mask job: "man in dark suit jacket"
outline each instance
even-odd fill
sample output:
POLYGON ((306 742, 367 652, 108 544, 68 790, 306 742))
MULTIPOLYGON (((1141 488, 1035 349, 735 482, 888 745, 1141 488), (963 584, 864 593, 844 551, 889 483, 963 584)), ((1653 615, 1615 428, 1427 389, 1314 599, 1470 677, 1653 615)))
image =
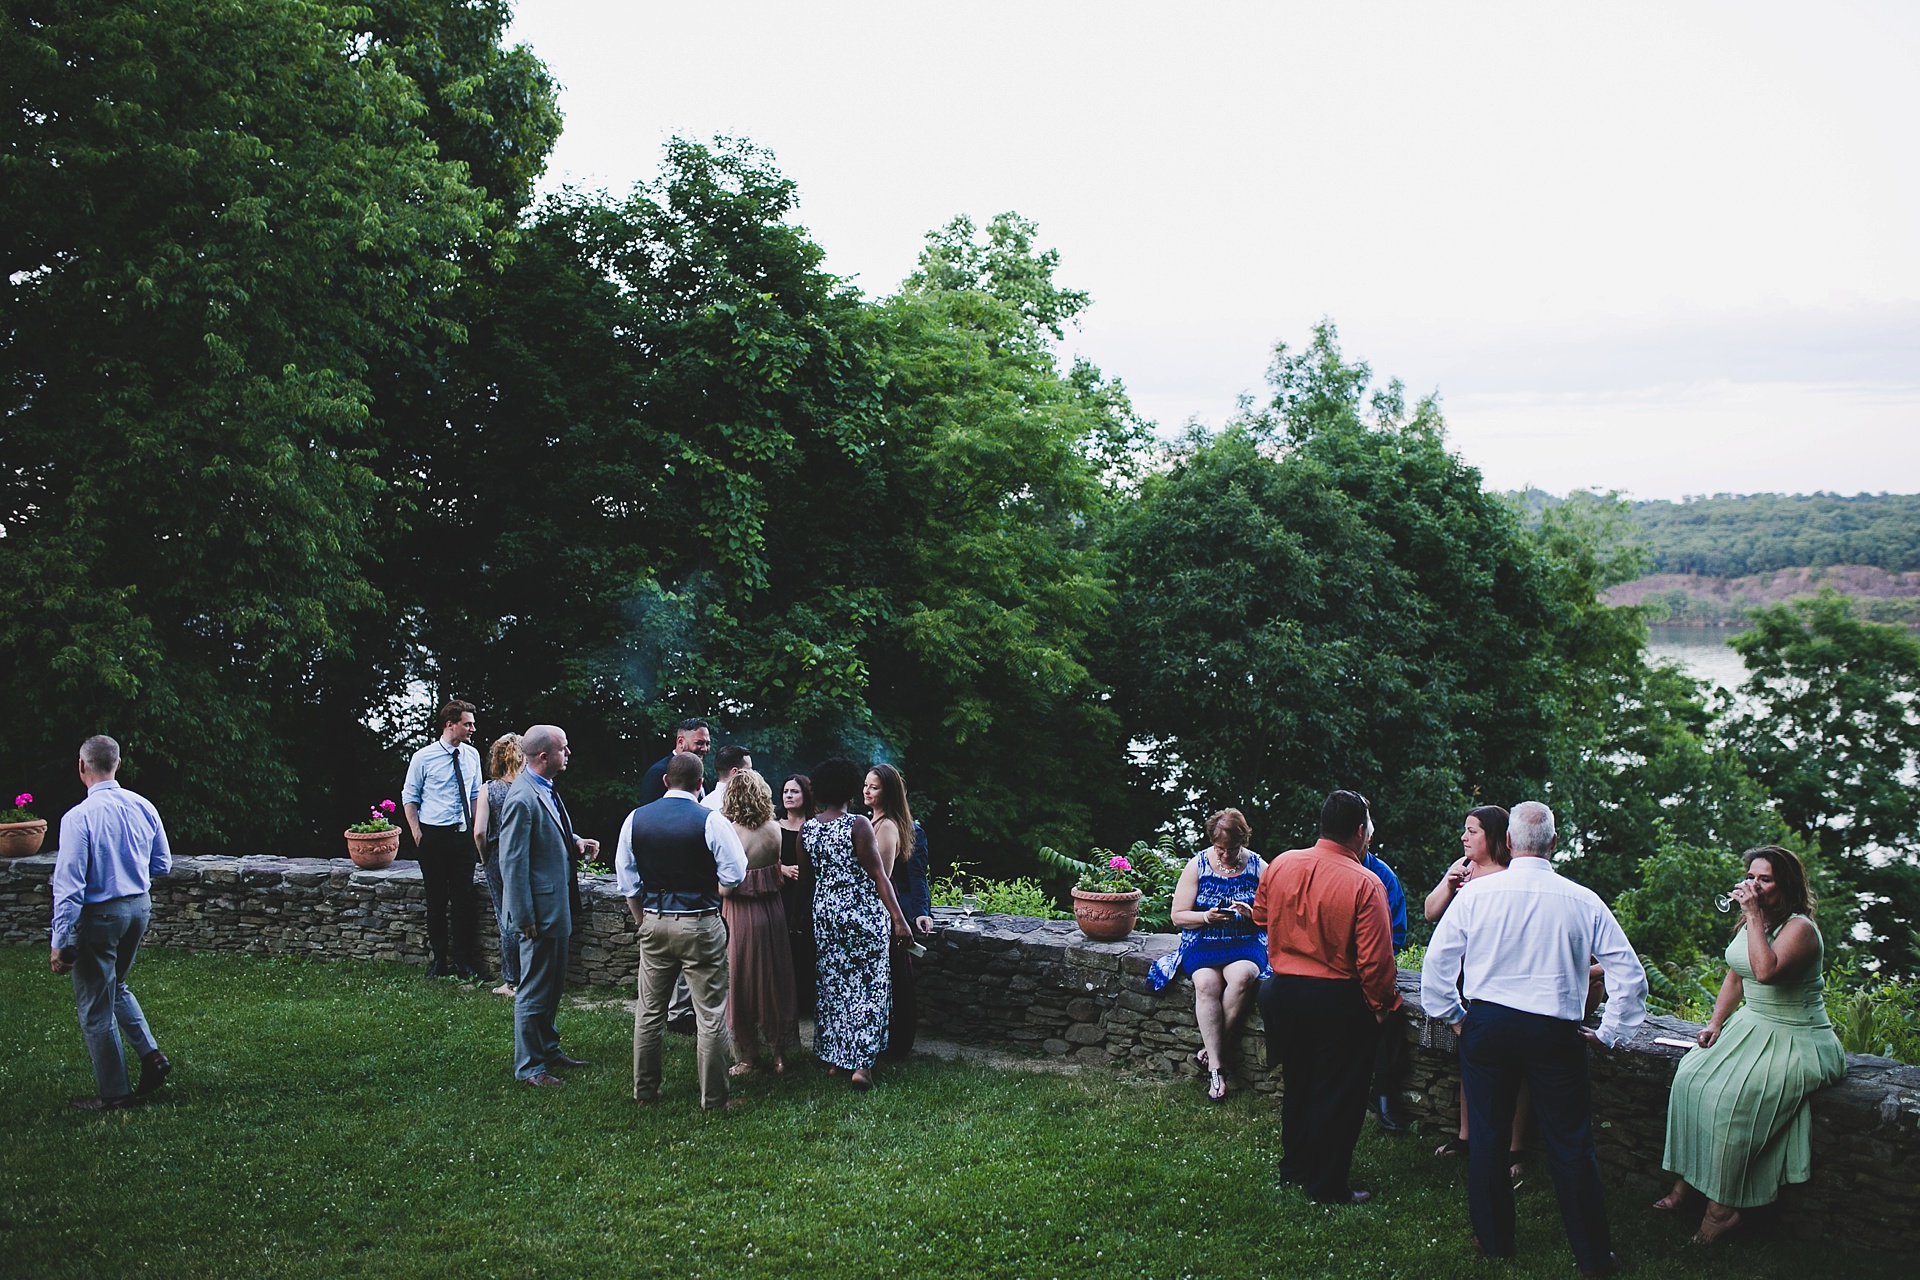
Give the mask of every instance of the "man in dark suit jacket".
MULTIPOLYGON (((704 762, 712 747, 712 736, 706 721, 696 718, 687 718, 677 725, 673 750, 652 765, 644 776, 640 790, 639 805, 649 804, 663 797, 666 789, 664 777, 667 768, 676 754, 693 754, 704 762)), ((700 788, 696 786, 695 791, 699 795, 700 788)))
POLYGON ((515 998, 515 1075, 535 1087, 563 1084, 552 1068, 589 1065, 564 1054, 554 1021, 565 981, 572 916, 569 891, 572 855, 594 856, 599 842, 576 837, 566 808, 554 789, 554 780, 567 766, 571 754, 564 731, 552 725, 535 725, 521 736, 526 766, 509 791, 499 818, 502 898, 509 925, 521 934, 522 979, 515 998))

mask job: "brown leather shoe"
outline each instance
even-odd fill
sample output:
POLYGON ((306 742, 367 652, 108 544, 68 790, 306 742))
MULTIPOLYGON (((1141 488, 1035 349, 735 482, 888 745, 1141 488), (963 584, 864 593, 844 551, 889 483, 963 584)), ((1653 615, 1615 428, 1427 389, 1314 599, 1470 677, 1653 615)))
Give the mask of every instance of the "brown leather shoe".
POLYGON ((561 1077, 542 1071, 524 1079, 523 1083, 536 1087, 552 1087, 561 1086, 566 1083, 561 1077))
POLYGON ((134 1095, 128 1094, 115 1097, 105 1097, 97 1095, 71 1098, 70 1103, 73 1108, 88 1111, 105 1111, 129 1108, 134 1105, 134 1095))

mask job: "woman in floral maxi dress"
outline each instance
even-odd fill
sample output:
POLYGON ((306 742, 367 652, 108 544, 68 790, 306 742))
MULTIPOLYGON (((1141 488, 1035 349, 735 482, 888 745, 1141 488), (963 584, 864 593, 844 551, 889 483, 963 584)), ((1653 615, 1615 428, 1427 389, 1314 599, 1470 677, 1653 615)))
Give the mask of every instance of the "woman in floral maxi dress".
POLYGON ((815 873, 814 913, 817 1001, 814 1052, 836 1074, 850 1071, 852 1087, 859 1092, 872 1087, 874 1062, 884 1046, 891 1003, 889 937, 907 938, 911 933, 877 853, 870 821, 846 811, 861 782, 861 770, 849 760, 834 758, 816 767, 811 777, 818 814, 803 829, 803 840, 815 873))

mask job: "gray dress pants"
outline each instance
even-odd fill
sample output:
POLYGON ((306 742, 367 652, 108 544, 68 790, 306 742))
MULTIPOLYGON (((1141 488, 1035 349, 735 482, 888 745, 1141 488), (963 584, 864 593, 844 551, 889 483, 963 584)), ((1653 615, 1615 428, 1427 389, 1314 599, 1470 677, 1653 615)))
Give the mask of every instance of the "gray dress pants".
POLYGON ((515 1075, 523 1080, 547 1071, 562 1053, 555 1020, 566 980, 569 934, 546 932, 535 938, 520 938, 521 979, 515 996, 515 1075))
POLYGON ((131 1091, 121 1040, 123 1031, 140 1058, 158 1048, 142 1011, 126 982, 151 916, 151 896, 143 894, 83 906, 75 931, 75 953, 71 977, 79 1023, 93 1067, 99 1096, 111 1098, 128 1095, 131 1091))

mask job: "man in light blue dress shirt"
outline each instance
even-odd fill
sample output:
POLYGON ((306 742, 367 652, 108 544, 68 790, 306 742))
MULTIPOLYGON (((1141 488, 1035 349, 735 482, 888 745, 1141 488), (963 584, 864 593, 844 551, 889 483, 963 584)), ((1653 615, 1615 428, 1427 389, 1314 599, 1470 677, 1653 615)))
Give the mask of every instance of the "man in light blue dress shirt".
POLYGON ((95 1074, 97 1093, 72 1100, 74 1106, 89 1110, 116 1109, 156 1091, 171 1071, 126 980, 151 917, 151 878, 168 873, 172 861, 163 825, 153 804, 116 783, 121 748, 113 738, 98 734, 81 745, 77 767, 88 796, 63 816, 52 883, 51 969, 56 974, 71 972, 78 1018, 95 1074), (123 1031, 143 1064, 138 1090, 131 1090, 121 1040, 123 1031))
POLYGON ((1506 873, 1475 878, 1462 887, 1435 930, 1423 963, 1421 1000, 1427 1014, 1452 1025, 1458 1038, 1468 1121, 1468 1198, 1475 1245, 1486 1257, 1511 1258, 1515 1251, 1515 1207, 1507 1146, 1521 1081, 1528 1083, 1559 1206, 1576 1263, 1584 1275, 1601 1276, 1616 1272, 1593 1138, 1587 1044, 1617 1045, 1644 1019, 1648 985, 1643 967, 1611 911, 1594 892, 1557 874, 1550 860, 1556 839, 1554 817, 1548 806, 1530 800, 1512 808, 1507 839, 1513 856, 1506 873), (1592 961, 1605 973, 1606 1011, 1597 1032, 1583 1027, 1592 961))
POLYGON ((467 702, 452 699, 440 709, 441 736, 413 754, 402 789, 403 808, 416 848, 425 893, 430 959, 427 975, 483 977, 476 920, 477 901, 473 872, 478 852, 471 833, 483 775, 479 752, 469 744, 476 729, 475 708, 467 702))

